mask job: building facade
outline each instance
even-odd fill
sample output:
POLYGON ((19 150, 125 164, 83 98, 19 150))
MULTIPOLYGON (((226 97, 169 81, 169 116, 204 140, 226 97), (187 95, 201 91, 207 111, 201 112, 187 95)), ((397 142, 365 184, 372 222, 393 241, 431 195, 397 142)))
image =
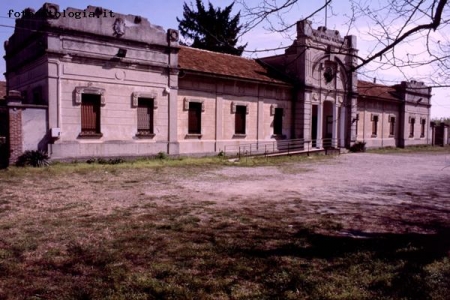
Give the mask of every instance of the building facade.
POLYGON ((255 60, 180 46, 178 42, 178 31, 171 29, 166 31, 140 16, 120 14, 100 7, 89 6, 85 9, 68 8, 61 12, 58 5, 46 3, 37 12, 29 9, 17 20, 14 33, 5 44, 6 74, 8 95, 0 106, 8 120, 9 161, 13 162, 25 150, 42 149, 55 159, 113 156, 147 156, 162 152, 170 154, 195 154, 218 153, 228 147, 250 144, 258 145, 267 142, 294 138, 309 147, 349 147, 357 141, 365 141, 369 147, 400 146, 431 143, 429 126, 431 89, 418 82, 406 82, 390 87, 359 81, 353 69, 356 63, 357 46, 355 36, 341 37, 340 32, 322 27, 314 29, 309 21, 297 22, 297 38, 284 54, 255 60), (74 18, 70 16, 82 15, 86 17, 74 18))

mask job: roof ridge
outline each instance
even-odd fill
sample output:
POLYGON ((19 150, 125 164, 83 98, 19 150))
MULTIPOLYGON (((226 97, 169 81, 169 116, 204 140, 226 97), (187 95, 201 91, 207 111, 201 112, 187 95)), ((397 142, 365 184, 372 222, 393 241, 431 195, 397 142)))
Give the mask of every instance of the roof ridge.
POLYGON ((191 49, 197 51, 201 51, 216 54, 220 55, 229 56, 235 58, 245 59, 251 61, 255 61, 256 63, 256 59, 244 57, 236 55, 234 55, 227 53, 217 52, 205 49, 202 49, 189 46, 184 45, 180 45, 180 48, 184 48, 191 49))
POLYGON ((394 85, 389 85, 378 83, 374 83, 370 81, 364 80, 362 80, 358 79, 358 82, 367 83, 373 85, 381 86, 384 87, 388 87, 393 88, 396 86, 394 85))

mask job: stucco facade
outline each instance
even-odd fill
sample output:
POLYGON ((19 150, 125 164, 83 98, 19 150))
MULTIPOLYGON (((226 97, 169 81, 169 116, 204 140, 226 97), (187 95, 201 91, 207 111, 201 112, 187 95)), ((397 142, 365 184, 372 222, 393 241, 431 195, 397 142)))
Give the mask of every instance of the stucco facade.
POLYGON ((367 85, 360 91, 356 74, 352 68, 356 64, 357 45, 355 36, 341 37, 340 32, 322 27, 314 29, 310 21, 300 21, 297 25, 297 38, 284 54, 255 60, 180 46, 178 42, 178 31, 171 29, 166 31, 140 16, 119 14, 100 7, 88 6, 85 10, 70 8, 65 10, 66 14, 82 13, 94 16, 77 19, 68 17, 55 17, 46 13, 60 11, 58 5, 46 3, 39 11, 28 10, 16 23, 15 32, 5 44, 7 91, 20 91, 22 96, 20 106, 34 106, 35 111, 22 113, 22 151, 45 148, 54 159, 111 156, 147 156, 162 152, 171 154, 218 153, 227 147, 297 138, 310 147, 348 147, 358 140, 365 141, 369 147, 396 146, 430 143, 428 126, 431 90, 420 83, 400 83, 394 96, 385 98, 372 94, 367 85), (376 114, 380 128, 376 136, 369 134, 369 127, 376 114), (394 117, 396 121, 395 134, 391 135, 387 124, 394 117), (418 135, 409 136, 411 119, 418 135), (423 119, 426 123, 426 133, 423 137, 423 119))
POLYGON ((428 144, 432 144, 432 140, 430 124, 431 88, 426 87, 422 82, 404 82, 390 87, 373 83, 359 81, 358 85, 358 91, 359 91, 356 122, 357 126, 357 140, 366 142, 367 147, 401 147, 428 144))

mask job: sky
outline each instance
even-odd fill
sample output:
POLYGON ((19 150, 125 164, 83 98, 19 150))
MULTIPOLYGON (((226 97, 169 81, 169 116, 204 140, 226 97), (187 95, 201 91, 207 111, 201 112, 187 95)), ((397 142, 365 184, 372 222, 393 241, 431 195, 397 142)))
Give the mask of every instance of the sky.
MULTIPOLYGON (((85 9, 88 5, 99 6, 117 12, 126 14, 139 15, 148 19, 150 23, 161 26, 165 29, 178 28, 177 17, 182 18, 184 1, 178 0, 153 1, 143 0, 132 1, 106 0, 94 1, 78 0, 47 0, 59 5, 61 10, 70 7, 85 9)), ((242 55, 255 58, 272 55, 281 51, 253 52, 251 50, 271 49, 290 45, 295 34, 292 30, 286 34, 271 33, 267 30, 268 24, 264 23, 243 35, 238 45, 248 43, 247 52, 242 55)), ((373 71, 370 66, 360 72, 359 79, 372 81, 375 77, 377 82, 390 85, 404 80, 419 79, 432 73, 432 70, 426 67, 408 70, 407 74, 401 74, 395 69, 373 71)), ((34 0, 1 0, 0 5, 0 40, 5 41, 11 36, 14 30, 14 17, 8 17, 9 10, 20 11, 28 7, 38 10, 45 2, 34 0)), ((346 0, 333 0, 327 15, 327 27, 341 32, 342 36, 346 35, 348 28, 347 24, 351 4, 346 0)), ((433 88, 431 118, 450 117, 450 88, 433 88)), ((369 50, 374 47, 374 39, 366 33, 370 30, 370 24, 362 18, 357 20, 356 26, 347 33, 356 35, 358 40, 359 55, 367 55, 369 50)), ((312 13, 326 1, 300 1, 301 5, 296 5, 282 17, 284 21, 293 23, 312 13)), ((411 51, 416 48, 419 53, 424 45, 418 41, 414 41, 401 46, 398 51, 411 51)), ((311 18, 314 28, 325 25, 325 14, 323 10, 311 18)), ((210 0, 215 7, 224 7, 230 4, 232 0, 210 0)), ((4 80, 5 64, 4 59, 0 59, 0 80, 4 80)), ((246 5, 258 5, 259 0, 245 0, 246 5)), ((237 14, 242 8, 239 3, 235 3, 233 12, 237 14)), ((4 50, 2 46, 0 55, 4 56, 4 50)), ((187 0, 188 5, 192 0, 187 0)))

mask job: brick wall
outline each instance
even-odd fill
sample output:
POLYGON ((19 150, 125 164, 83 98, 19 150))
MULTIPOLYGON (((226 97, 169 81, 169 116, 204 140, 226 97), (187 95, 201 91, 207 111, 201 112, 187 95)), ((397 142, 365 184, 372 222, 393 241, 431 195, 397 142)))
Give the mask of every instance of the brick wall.
POLYGON ((14 165, 18 158, 22 153, 22 109, 16 109, 10 108, 9 113, 9 126, 10 130, 9 135, 9 142, 10 152, 9 163, 14 165))

